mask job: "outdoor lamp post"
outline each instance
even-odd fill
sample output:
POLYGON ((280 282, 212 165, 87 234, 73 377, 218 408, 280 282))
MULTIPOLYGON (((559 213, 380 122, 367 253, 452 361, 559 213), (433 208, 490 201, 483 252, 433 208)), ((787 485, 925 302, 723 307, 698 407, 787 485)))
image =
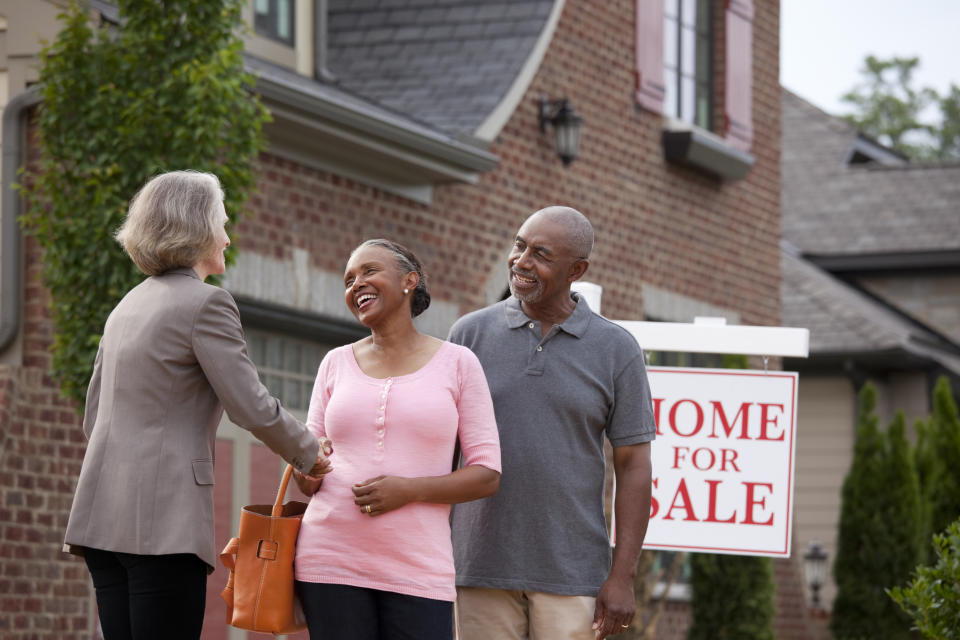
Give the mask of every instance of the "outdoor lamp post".
POLYGON ((803 557, 806 579, 812 593, 811 606, 814 610, 821 610, 821 606, 819 596, 819 591, 824 584, 826 568, 826 563, 828 555, 819 542, 814 540, 810 544, 809 548, 803 557))
POLYGON ((567 98, 551 101, 545 96, 540 98, 539 119, 540 131, 545 133, 548 122, 554 129, 556 151, 563 162, 564 166, 568 166, 578 155, 581 127, 584 119, 576 114, 572 105, 567 98))

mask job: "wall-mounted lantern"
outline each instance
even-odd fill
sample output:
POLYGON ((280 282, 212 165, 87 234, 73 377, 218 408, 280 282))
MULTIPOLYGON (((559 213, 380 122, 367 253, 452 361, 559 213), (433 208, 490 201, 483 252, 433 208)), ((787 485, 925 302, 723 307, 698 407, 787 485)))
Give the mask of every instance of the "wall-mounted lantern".
POLYGON ((539 130, 545 134, 548 123, 552 125, 554 130, 556 151, 563 162, 564 166, 568 166, 578 155, 581 127, 583 123, 583 118, 575 113, 573 106, 567 98, 551 101, 546 96, 542 96, 540 100, 539 117, 539 130))

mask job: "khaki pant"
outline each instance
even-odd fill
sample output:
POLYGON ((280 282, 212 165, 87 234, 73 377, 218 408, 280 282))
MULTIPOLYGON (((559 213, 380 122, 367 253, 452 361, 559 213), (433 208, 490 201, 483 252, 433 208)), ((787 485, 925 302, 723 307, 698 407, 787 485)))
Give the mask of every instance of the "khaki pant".
POLYGON ((568 596, 537 592, 465 587, 458 587, 457 607, 459 626, 459 640, 595 640, 595 633, 592 628, 595 604, 595 598, 586 596, 568 596))

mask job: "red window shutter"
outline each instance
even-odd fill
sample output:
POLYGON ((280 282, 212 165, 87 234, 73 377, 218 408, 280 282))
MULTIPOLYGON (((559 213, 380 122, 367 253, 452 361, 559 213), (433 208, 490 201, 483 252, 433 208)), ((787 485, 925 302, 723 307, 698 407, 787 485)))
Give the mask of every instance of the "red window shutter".
POLYGON ((636 0, 636 58, 637 82, 636 99, 642 107, 662 114, 665 89, 664 84, 663 34, 664 22, 664 0, 636 0))
POLYGON ((735 148, 746 152, 750 150, 753 136, 752 119, 752 26, 754 11, 753 0, 727 0, 725 20, 726 37, 725 60, 726 75, 725 80, 725 139, 735 148))

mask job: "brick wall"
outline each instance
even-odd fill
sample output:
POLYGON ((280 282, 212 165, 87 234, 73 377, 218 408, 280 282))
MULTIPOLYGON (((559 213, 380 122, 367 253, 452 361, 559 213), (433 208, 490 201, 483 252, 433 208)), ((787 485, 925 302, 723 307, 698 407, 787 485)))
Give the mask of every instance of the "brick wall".
MULTIPOLYGON (((234 227, 233 238, 240 251, 288 261, 294 249, 308 250, 313 268, 339 274, 350 249, 366 237, 387 236, 412 247, 426 264, 434 297, 466 311, 485 304, 487 284, 499 278, 506 284, 504 257, 516 230, 526 216, 546 204, 569 204, 584 212, 595 224, 597 243, 587 280, 604 285, 604 315, 623 319, 643 317, 642 283, 736 312, 744 324, 775 324, 779 322, 780 116, 778 53, 779 2, 756 0, 753 116, 755 165, 745 180, 730 183, 665 163, 660 140, 661 118, 634 105, 634 0, 568 0, 546 58, 518 107, 490 148, 502 162, 475 185, 446 185, 435 188, 433 205, 425 205, 266 153, 259 160, 260 192, 249 202, 250 215, 234 227), (536 124, 539 95, 569 98, 585 119, 580 158, 564 169, 553 149, 552 132, 542 136, 536 124)), ((39 281, 39 254, 28 240, 23 366, 0 368, 0 575, 0 638, 90 638, 92 604, 83 563, 60 553, 59 546, 83 449, 79 420, 46 376, 51 327, 45 310, 46 294, 39 281)), ((804 605, 796 603, 796 565, 777 565, 781 638, 806 638, 791 619, 804 605)), ((661 624, 662 637, 676 637, 685 624, 685 605, 672 603, 661 624)), ((216 598, 222 584, 211 581, 210 598, 216 598)))
POLYGON ((47 309, 48 294, 40 282, 40 252, 35 242, 28 238, 25 249, 26 271, 22 367, 0 367, 0 638, 55 638, 89 637, 91 600, 86 569, 78 560, 59 551, 84 450, 80 419, 72 406, 59 397, 59 392, 48 376, 51 327, 47 309))

